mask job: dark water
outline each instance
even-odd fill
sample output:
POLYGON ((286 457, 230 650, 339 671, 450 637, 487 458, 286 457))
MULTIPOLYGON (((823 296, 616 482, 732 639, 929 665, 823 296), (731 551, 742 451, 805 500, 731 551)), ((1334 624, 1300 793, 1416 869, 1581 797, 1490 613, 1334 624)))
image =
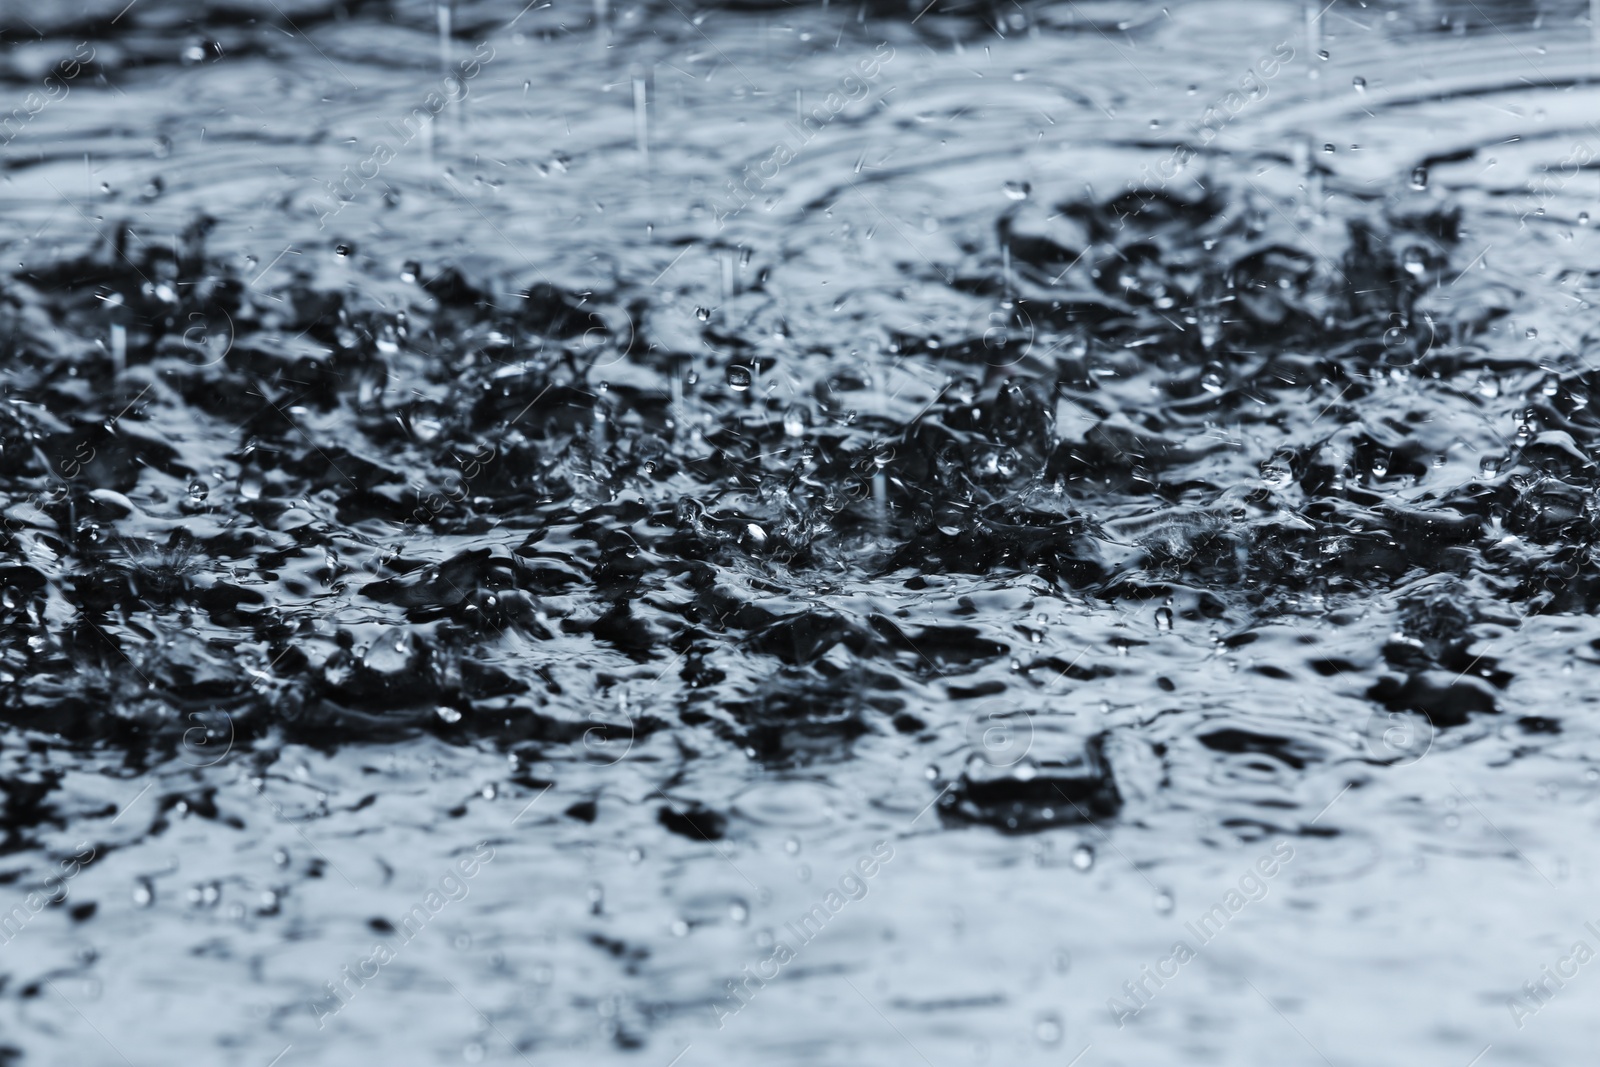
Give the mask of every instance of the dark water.
POLYGON ((1062 1063, 1572 1063, 1586 1052, 1593 850, 1597 439, 1590 215, 1600 214, 1595 43, 1588 5, 1206 3, 892 6, 278 3, 74 2, 4 12, 4 363, 0 375, 0 791, 0 1045, 23 1062, 1062 1063))

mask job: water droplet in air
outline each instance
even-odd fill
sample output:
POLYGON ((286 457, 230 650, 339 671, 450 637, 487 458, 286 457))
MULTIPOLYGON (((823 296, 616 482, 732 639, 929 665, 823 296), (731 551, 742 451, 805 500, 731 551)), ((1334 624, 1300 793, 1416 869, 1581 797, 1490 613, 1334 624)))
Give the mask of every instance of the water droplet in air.
POLYGON ((1173 611, 1169 608, 1164 606, 1157 609, 1155 613, 1155 622, 1157 630, 1164 633, 1172 631, 1173 625, 1173 611))
POLYGON ((1030 195, 1031 187, 1029 182, 1006 181, 1003 186, 1004 193, 1007 198, 1016 201, 1025 200, 1030 195))
POLYGON ((133 892, 133 901, 136 906, 142 908, 148 907, 153 904, 155 897, 153 884, 147 878, 140 878, 136 880, 133 892))
POLYGON ((711 316, 711 309, 703 307, 697 307, 695 310, 695 315, 698 320, 702 322, 707 322, 711 316))
POLYGON ((1410 184, 1411 188, 1415 190, 1423 190, 1427 188, 1429 176, 1428 169, 1424 166, 1417 166, 1411 171, 1410 184))
POLYGON ((1081 844, 1074 849, 1071 857, 1071 861, 1074 868, 1080 871, 1087 871, 1093 866, 1095 855, 1093 848, 1086 844, 1081 844))
POLYGON ((343 259, 347 258, 353 251, 351 246, 344 243, 340 243, 335 246, 334 251, 336 258, 343 259))
POLYGON ((1528 328, 1525 334, 1527 339, 1537 339, 1538 335, 1538 332, 1536 328, 1528 328))
POLYGON ((745 366, 736 364, 729 367, 727 373, 727 384, 733 391, 740 392, 748 390, 752 384, 753 378, 750 368, 745 366))
POLYGON ((1352 79, 1352 87, 1358 92, 1365 92, 1367 85, 1366 81, 1363 77, 1357 76, 1352 79))
POLYGON ((417 281, 421 274, 422 270, 420 264, 415 261, 406 261, 401 268, 400 277, 402 281, 409 283, 413 283, 417 281))
POLYGON ((436 708, 436 715, 444 722, 448 724, 454 724, 459 722, 462 717, 462 713, 457 709, 447 706, 440 706, 436 708))
POLYGON ((1421 249, 1413 247, 1407 249, 1403 255, 1402 264, 1405 270, 1414 276, 1419 276, 1426 271, 1426 258, 1421 249))
POLYGON ((1170 914, 1174 908, 1174 900, 1171 894, 1166 891, 1159 891, 1154 900, 1154 905, 1157 912, 1161 914, 1170 914))
POLYGON ((1058 1018, 1052 1015, 1039 1017, 1035 1026, 1035 1036, 1040 1043, 1047 1045, 1055 1045, 1061 1041, 1063 1034, 1063 1028, 1058 1018))

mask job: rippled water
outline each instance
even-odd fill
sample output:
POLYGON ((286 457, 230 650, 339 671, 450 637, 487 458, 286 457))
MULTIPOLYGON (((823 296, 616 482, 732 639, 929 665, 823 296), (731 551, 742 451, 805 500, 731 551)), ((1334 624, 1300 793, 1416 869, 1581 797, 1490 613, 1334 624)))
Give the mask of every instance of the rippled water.
POLYGON ((0 788, 6 795, 0 890, 0 1046, 24 1062, 513 1062, 1570 1064, 1587 1053, 1593 821, 1597 440, 1589 252, 1600 199, 1596 40, 1588 4, 1138 3, 686 6, 412 2, 73 2, 0 12, 6 34, 0 481, 0 788))

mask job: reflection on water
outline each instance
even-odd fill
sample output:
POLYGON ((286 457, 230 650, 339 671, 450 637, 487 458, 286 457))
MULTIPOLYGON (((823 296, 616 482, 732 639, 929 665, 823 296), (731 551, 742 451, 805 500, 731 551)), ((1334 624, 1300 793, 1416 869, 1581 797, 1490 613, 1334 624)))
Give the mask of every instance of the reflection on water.
POLYGON ((1588 330, 1596 53, 1588 5, 1264 3, 716 7, 478 3, 74 3, 5 14, 5 319, 0 640, 7 876, 0 905, 5 1043, 26 1061, 197 1058, 251 1064, 347 1060, 678 1062, 1573 1062, 1582 1047, 1581 989, 1541 997, 1542 970, 1587 937, 1585 818, 1600 777, 1590 758, 1596 416, 1588 330))

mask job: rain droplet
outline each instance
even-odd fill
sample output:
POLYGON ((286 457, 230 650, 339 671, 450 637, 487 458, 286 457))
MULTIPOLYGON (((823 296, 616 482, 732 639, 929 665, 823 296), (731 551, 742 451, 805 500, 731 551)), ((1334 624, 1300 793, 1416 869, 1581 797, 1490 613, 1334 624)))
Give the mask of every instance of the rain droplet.
POLYGON ((1157 630, 1164 633, 1172 631, 1173 625, 1173 611, 1169 608, 1164 606, 1157 609, 1155 613, 1155 622, 1157 630))
POLYGON ((1081 844, 1074 849, 1071 857, 1071 861, 1074 868, 1080 871, 1087 871, 1092 868, 1095 858, 1095 852, 1091 845, 1081 844))
POLYGON ((335 245, 334 252, 335 257, 342 260, 348 257, 353 252, 353 248, 349 244, 342 243, 335 245))
POLYGON ((1154 906, 1157 912, 1164 915, 1169 914, 1173 911, 1175 902, 1170 892, 1164 891, 1159 891, 1154 898, 1154 906))
POLYGON ((155 898, 154 885, 146 878, 140 878, 136 880, 133 892, 133 902, 137 907, 144 908, 152 905, 155 898))
POLYGON ((1428 187, 1429 174, 1427 168, 1419 165, 1412 170, 1410 180, 1410 185, 1413 190, 1424 190, 1428 187))
POLYGON ((404 263, 401 269, 400 276, 401 280, 408 283, 415 283, 421 275, 422 269, 418 262, 411 260, 404 263))
POLYGON ((729 367, 727 371, 727 384, 733 391, 740 392, 748 390, 752 384, 753 378, 750 367, 736 364, 729 367))
POLYGON ((1031 184, 1027 182, 1007 181, 1003 186, 1004 193, 1007 198, 1016 201, 1026 200, 1031 192, 1031 184))
POLYGON ((1367 85, 1366 81, 1363 77, 1357 76, 1352 79, 1352 87, 1358 92, 1365 92, 1367 85))
POLYGON ((702 322, 708 322, 711 316, 711 309, 704 307, 697 307, 695 310, 695 315, 698 320, 702 322))

